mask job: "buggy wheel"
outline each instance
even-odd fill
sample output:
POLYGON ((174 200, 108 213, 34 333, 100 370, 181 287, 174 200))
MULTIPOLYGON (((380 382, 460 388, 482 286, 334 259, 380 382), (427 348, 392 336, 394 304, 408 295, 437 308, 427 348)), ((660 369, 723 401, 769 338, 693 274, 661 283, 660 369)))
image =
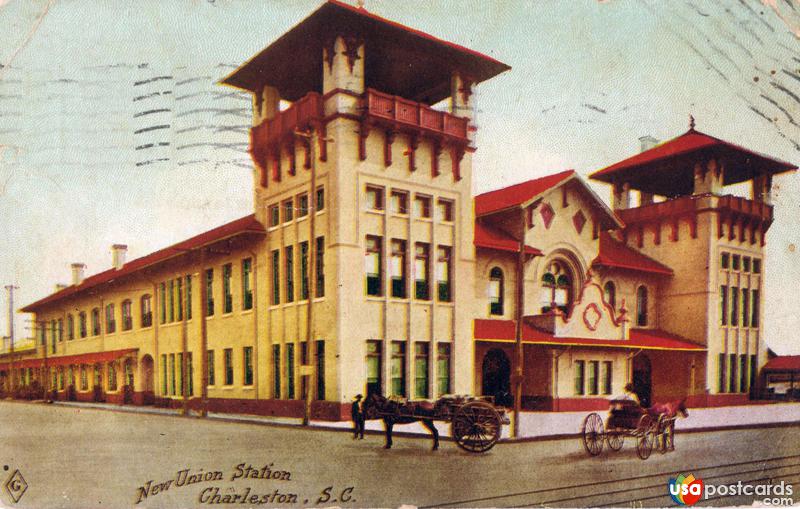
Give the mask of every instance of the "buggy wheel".
POLYGON ((499 414, 493 406, 484 401, 470 401, 456 410, 451 426, 452 435, 459 447, 467 452, 480 453, 485 452, 491 449, 499 439, 502 431, 502 422, 499 414))
POLYGON ((607 428, 606 433, 608 445, 610 449, 616 452, 620 450, 623 447, 625 434, 621 431, 616 429, 612 430, 607 428))
POLYGON ((605 439, 604 427, 602 419, 597 413, 592 413, 586 416, 582 424, 582 437, 585 450, 592 456, 597 456, 602 452, 604 439, 605 439))
POLYGON ((647 459, 650 455, 657 438, 656 435, 656 426, 652 418, 646 414, 641 417, 635 433, 637 437, 637 453, 641 460, 647 459))

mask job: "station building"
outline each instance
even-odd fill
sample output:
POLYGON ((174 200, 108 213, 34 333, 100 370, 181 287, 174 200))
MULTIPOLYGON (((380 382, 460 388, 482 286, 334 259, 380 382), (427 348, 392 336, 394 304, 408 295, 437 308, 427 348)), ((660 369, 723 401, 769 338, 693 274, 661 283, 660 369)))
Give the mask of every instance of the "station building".
POLYGON ((84 278, 84 265, 74 263, 72 284, 21 309, 36 316, 38 346, 26 352, 0 355, 0 377, 6 390, 35 382, 56 399, 178 406, 269 415, 301 416, 308 390, 313 418, 347 420, 352 396, 372 392, 415 399, 433 399, 445 394, 486 394, 507 405, 521 372, 523 408, 549 410, 599 409, 633 379, 647 401, 689 396, 691 405, 721 405, 745 402, 758 382, 767 351, 761 332, 765 235, 773 217, 769 197, 772 176, 797 168, 694 130, 592 174, 592 178, 612 185, 612 207, 607 206, 575 171, 565 171, 473 197, 472 193, 475 86, 510 68, 493 58, 331 0, 221 81, 253 95, 253 125, 250 139, 254 170, 254 213, 138 259, 125 261, 125 245, 114 245, 111 269, 84 278), (752 181, 752 199, 724 195, 724 186, 752 181), (637 207, 630 200, 634 190, 641 196, 637 207))

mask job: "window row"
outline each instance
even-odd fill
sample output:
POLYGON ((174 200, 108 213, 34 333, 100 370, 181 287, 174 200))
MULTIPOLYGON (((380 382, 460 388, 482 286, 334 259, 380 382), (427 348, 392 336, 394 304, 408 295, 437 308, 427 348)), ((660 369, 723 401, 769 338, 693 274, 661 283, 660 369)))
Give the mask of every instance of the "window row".
MULTIPOLYGON (((163 324, 184 320, 184 308, 186 312, 186 320, 192 319, 192 278, 190 274, 185 276, 159 283, 160 307, 160 323, 163 324)), ((152 324, 152 318, 148 317, 148 323, 152 324)))
MULTIPOLYGON (((281 222, 286 223, 291 222, 295 217, 300 218, 307 216, 310 210, 310 206, 308 193, 303 193, 291 198, 287 199, 278 204, 273 204, 268 207, 268 221, 270 227, 279 226, 281 222)), ((314 206, 316 211, 322 211, 325 207, 325 196, 323 187, 317 187, 314 206)))
POLYGON ((610 395, 612 391, 613 371, 613 362, 592 360, 588 361, 582 360, 577 360, 574 364, 574 394, 579 396, 586 395, 610 395))
POLYGON ((366 239, 365 262, 366 294, 370 296, 384 296, 385 272, 387 268, 390 284, 390 296, 397 298, 409 298, 409 271, 413 272, 413 290, 414 298, 420 300, 431 300, 431 269, 433 269, 436 287, 437 300, 441 302, 452 302, 451 280, 452 276, 452 247, 440 245, 436 247, 436 260, 431 260, 431 244, 419 242, 414 244, 413 263, 409 263, 409 250, 408 241, 401 239, 391 239, 390 244, 388 267, 384 267, 383 255, 383 237, 368 235, 366 239))
MULTIPOLYGON (((278 344, 272 345, 272 391, 274 399, 282 399, 284 394, 286 399, 296 399, 303 398, 306 392, 307 377, 301 377, 298 385, 296 373, 299 366, 309 365, 307 342, 287 343, 282 346, 278 344), (299 349, 299 359, 295 351, 296 345, 299 349)), ((316 400, 325 400, 325 340, 318 340, 314 342, 315 356, 316 387, 312 389, 312 394, 316 400)))
MULTIPOLYGON (((390 369, 390 380, 387 388, 389 396, 409 397, 426 399, 431 397, 429 380, 431 355, 429 342, 414 342, 412 363, 413 389, 408 387, 406 366, 409 361, 406 350, 407 342, 403 341, 391 341, 389 355, 390 369)), ((368 340, 367 344, 366 363, 366 393, 384 394, 383 371, 383 340, 368 340)), ((435 385, 436 397, 451 393, 451 343, 436 343, 436 381, 435 385)))
MULTIPOLYGON (((243 312, 252 309, 254 304, 253 283, 254 271, 252 258, 246 258, 240 261, 241 293, 240 308, 243 312)), ((222 314, 232 313, 234 308, 233 281, 233 263, 228 263, 221 266, 222 289, 222 314)), ((215 272, 214 268, 209 268, 204 270, 205 300, 204 304, 206 316, 214 316, 216 308, 216 303, 214 291, 214 278, 215 272)))
MULTIPOLYGON (((110 362, 105 365, 101 364, 68 366, 49 369, 49 386, 50 390, 62 391, 75 389, 84 392, 96 387, 109 392, 115 392, 126 385, 132 392, 134 378, 133 367, 131 363, 125 363, 122 369, 122 381, 119 380, 120 371, 116 362, 110 362)), ((32 380, 32 368, 28 368, 28 374, 23 368, 21 383, 28 386, 32 380)))
POLYGON ((751 355, 742 354, 738 355, 734 353, 729 354, 721 353, 718 356, 718 393, 746 393, 755 385, 757 373, 757 358, 755 354, 751 355))
POLYGON ((758 258, 734 254, 722 251, 720 259, 720 265, 722 269, 746 273, 761 274, 761 260, 758 258))
POLYGON ((759 327, 759 319, 760 295, 758 289, 753 289, 723 286, 720 287, 720 324, 724 326, 759 327))
POLYGON ((180 353, 161 354, 161 394, 165 396, 183 396, 184 389, 189 396, 194 395, 193 378, 192 353, 187 351, 186 358, 186 364, 184 368, 184 357, 182 351, 180 353))
MULTIPOLYGON (((409 215, 409 201, 412 194, 408 191, 394 188, 390 190, 388 207, 390 213, 400 215, 409 215)), ((365 189, 365 205, 368 210, 377 211, 383 211, 385 207, 385 187, 368 184, 365 189)), ((415 193, 411 205, 410 211, 413 217, 431 219, 433 200, 432 196, 415 193)), ((435 202, 436 220, 442 222, 452 222, 454 218, 454 200, 439 198, 435 202)))
MULTIPOLYGON (((286 246, 281 250, 276 249, 271 252, 271 276, 272 286, 271 305, 294 302, 296 298, 301 301, 309 299, 310 289, 310 254, 308 241, 303 241, 295 246, 286 246), (299 278, 299 289, 296 283, 299 278)), ((324 259, 325 243, 324 237, 317 237, 314 246, 314 297, 319 298, 324 297, 325 291, 324 259)))

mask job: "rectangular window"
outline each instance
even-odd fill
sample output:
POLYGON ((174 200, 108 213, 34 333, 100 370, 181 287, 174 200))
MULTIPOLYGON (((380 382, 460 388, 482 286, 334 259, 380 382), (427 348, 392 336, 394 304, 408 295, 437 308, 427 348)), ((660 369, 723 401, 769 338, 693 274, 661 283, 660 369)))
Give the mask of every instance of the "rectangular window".
POLYGON ((92 332, 94 336, 100 335, 101 330, 100 323, 100 312, 99 308, 94 308, 92 311, 92 332))
POLYGON ((318 187, 316 191, 316 212, 324 210, 325 206, 325 195, 323 187, 318 187))
POLYGON ((206 302, 206 316, 213 316, 215 308, 214 302, 213 285, 213 273, 214 275, 213 267, 205 270, 206 302))
POLYGON ((294 302, 294 265, 293 246, 287 246, 284 253, 285 259, 285 280, 286 302, 294 302))
POLYGON ((415 250, 415 299, 430 300, 429 283, 429 245, 424 243, 416 243, 415 250))
POLYGON ((740 255, 732 255, 731 263, 731 267, 733 271, 738 271, 740 267, 740 255))
POLYGON ((454 206, 453 201, 444 199, 437 199, 437 220, 440 222, 453 222, 454 206))
POLYGON ((115 364, 114 362, 108 364, 108 391, 117 391, 117 376, 115 364))
POLYGON ((67 340, 74 340, 75 335, 74 326, 74 318, 72 314, 68 314, 67 317, 67 340))
POLYGON ((283 202, 283 219, 284 223, 289 222, 293 220, 294 210, 293 200, 290 199, 283 202))
POLYGON ((175 321, 175 295, 174 280, 170 280, 168 283, 168 320, 170 323, 175 321))
POLYGON ((729 365, 729 392, 733 393, 737 392, 737 385, 738 381, 737 376, 737 363, 736 354, 733 353, 728 355, 730 360, 729 365))
POLYGON ((188 396, 194 396, 193 387, 193 374, 192 353, 187 351, 187 368, 186 374, 187 372, 188 388, 188 396))
POLYGON ((452 268, 451 259, 451 248, 448 246, 438 246, 437 251, 436 273, 437 289, 437 297, 440 302, 451 302, 452 298, 451 293, 451 272, 452 268))
POLYGON ((252 309, 253 305, 252 273, 252 258, 247 258, 242 261, 242 306, 244 310, 252 309))
POLYGON ((215 386, 215 363, 214 350, 207 350, 207 382, 209 386, 215 386))
POLYGON ((177 383, 176 377, 175 354, 169 354, 169 364, 170 386, 170 395, 176 395, 176 381, 177 383))
POLYGON ((748 391, 747 383, 748 381, 748 362, 747 355, 741 354, 739 357, 739 392, 744 393, 748 391))
POLYGON ((287 395, 287 399, 294 399, 295 397, 294 358, 294 343, 286 343, 286 365, 287 395))
POLYGON ((749 257, 743 257, 742 260, 742 271, 745 272, 750 272, 751 268, 751 258, 749 257))
POLYGON ((243 365, 244 371, 243 375, 244 385, 248 386, 253 384, 253 347, 249 346, 243 348, 243 365))
POLYGON ((61 368, 58 368, 58 390, 62 392, 65 388, 64 374, 64 370, 62 366, 61 368))
POLYGON ((81 339, 87 337, 87 317, 86 312, 79 312, 79 333, 81 339))
POLYGON ((272 250, 272 304, 276 305, 280 304, 280 254, 279 250, 272 250))
POLYGON ((167 373, 167 358, 166 354, 162 354, 161 357, 161 395, 167 395, 168 388, 167 373))
POLYGON ((451 390, 451 386, 450 382, 451 378, 451 353, 450 349, 451 345, 448 343, 439 343, 437 346, 437 395, 442 396, 440 395, 450 394, 451 390))
POLYGON ((392 239, 391 244, 390 272, 391 284, 391 296, 398 298, 406 298, 407 285, 406 274, 406 243, 404 240, 392 239))
POLYGON ((391 395, 404 397, 406 394, 406 346, 404 342, 396 341, 391 342, 391 395))
POLYGON ((192 276, 190 275, 185 276, 186 298, 186 316, 187 320, 192 320, 192 276))
POLYGON ((160 294, 159 302, 160 306, 159 305, 160 311, 160 323, 162 324, 166 323, 166 285, 163 281, 159 286, 160 294))
POLYGON ((87 368, 85 365, 81 365, 80 372, 80 388, 83 392, 84 391, 88 390, 88 375, 87 368))
POLYGON ((126 331, 131 330, 133 325, 132 316, 132 302, 129 300, 124 300, 121 306, 122 322, 122 330, 126 331))
POLYGON ((152 310, 151 308, 152 300, 150 295, 143 295, 140 300, 140 317, 141 327, 143 328, 152 326, 152 310))
POLYGON ((382 295, 381 275, 382 265, 382 238, 377 236, 366 236, 365 266, 367 295, 376 296, 382 295))
POLYGON ((415 397, 426 399, 429 397, 428 385, 429 361, 429 344, 427 343, 419 342, 415 344, 415 363, 414 367, 415 373, 415 397))
POLYGON ((307 300, 309 297, 309 287, 308 268, 309 258, 308 241, 300 242, 300 284, 301 282, 300 291, 300 300, 307 300))
POLYGON ((752 261, 752 273, 756 274, 760 274, 761 272, 761 260, 759 259, 754 258, 752 261))
POLYGON ((588 391, 590 395, 597 395, 599 391, 598 385, 599 365, 599 361, 589 361, 588 386, 588 391))
POLYGON ((752 354, 751 353, 750 357, 749 387, 752 392, 755 388, 756 384, 757 368, 757 359, 756 355, 752 354))
POLYGON ((56 320, 51 320, 51 353, 56 353, 57 333, 57 324, 56 320))
POLYGON ((603 361, 602 382, 602 393, 605 395, 609 395, 612 393, 613 373, 613 361, 603 361))
POLYGON ((222 268, 223 286, 223 313, 231 313, 233 310, 232 301, 233 303, 232 286, 232 264, 224 264, 222 268))
POLYGON ((739 310, 739 289, 736 287, 731 287, 731 302, 730 325, 733 326, 738 326, 739 310))
POLYGON ((585 387, 585 361, 575 361, 574 370, 574 395, 585 395, 584 385, 585 387))
POLYGON ((750 313, 749 292, 747 288, 743 288, 741 292, 742 298, 742 326, 747 328, 750 324, 750 313))
POLYGON ((297 214, 298 218, 307 216, 309 211, 309 201, 308 194, 304 193, 297 197, 297 214))
POLYGON ((727 253, 723 252, 722 254, 721 252, 721 259, 720 264, 722 269, 728 269, 730 264, 730 257, 729 253, 727 253))
POLYGON ((318 298, 324 297, 325 293, 324 259, 325 248, 324 237, 317 237, 316 242, 315 271, 316 271, 315 296, 318 298))
POLYGON ((63 341, 63 319, 58 319, 57 324, 58 343, 63 341))
POLYGON ((234 378, 233 365, 233 350, 230 348, 225 348, 224 351, 224 375, 225 373, 224 385, 233 385, 234 378))
POLYGON ((727 325, 728 321, 728 287, 724 285, 720 287, 720 317, 721 325, 727 325))
POLYGON ((185 302, 184 299, 184 295, 183 282, 181 278, 176 278, 175 281, 176 296, 177 310, 176 318, 178 321, 182 321, 184 316, 183 315, 185 302))
POLYGON ((751 321, 751 327, 759 327, 760 315, 760 307, 759 290, 754 288, 751 292, 752 296, 751 302, 752 306, 751 321))
POLYGON ((269 206, 268 210, 269 222, 269 226, 272 227, 278 226, 280 223, 280 212, 278 204, 274 204, 269 206))
POLYGON ((726 393, 726 381, 727 377, 726 373, 727 369, 727 356, 723 353, 718 354, 718 393, 726 393))
POLYGON ((178 383, 178 388, 177 395, 184 396, 185 387, 184 358, 183 353, 178 353, 177 356, 176 368, 178 383))
POLYGON ((281 398, 280 355, 280 345, 273 345, 273 399, 279 399, 281 398))
POLYGON ((382 378, 382 342, 378 340, 369 340, 367 344, 366 364, 367 380, 366 394, 381 394, 382 378))
POLYGON ((371 186, 367 186, 365 196, 367 210, 377 210, 375 211, 383 210, 383 196, 384 190, 380 187, 371 186))
POLYGON ((106 333, 109 334, 114 333, 116 329, 115 314, 115 308, 114 304, 106 304, 106 333))
POLYGON ((413 212, 414 217, 421 218, 431 218, 431 198, 427 196, 415 195, 414 202, 414 208, 413 212))
POLYGON ((390 197, 390 211, 394 214, 402 214, 404 215, 408 213, 408 192, 404 191, 396 190, 392 190, 390 197))
POLYGON ((325 400, 325 344, 324 340, 316 340, 316 365, 317 387, 317 393, 316 400, 325 400))

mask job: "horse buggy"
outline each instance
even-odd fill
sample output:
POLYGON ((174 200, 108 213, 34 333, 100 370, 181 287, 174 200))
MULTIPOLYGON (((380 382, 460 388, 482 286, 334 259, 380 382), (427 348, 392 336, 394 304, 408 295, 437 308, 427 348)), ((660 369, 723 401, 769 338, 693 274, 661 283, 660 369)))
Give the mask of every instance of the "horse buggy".
POLYGON ((418 421, 430 431, 434 439, 433 450, 438 449, 439 437, 434 421, 447 422, 451 423, 451 435, 460 449, 473 453, 482 453, 491 449, 500 438, 503 425, 511 424, 503 408, 495 406, 492 397, 445 396, 432 403, 427 401, 409 401, 402 398, 388 398, 372 393, 365 399, 364 410, 366 419, 380 419, 384 421, 386 436, 386 448, 392 448, 392 429, 395 424, 408 424, 418 421))
POLYGON ((633 439, 636 444, 637 455, 642 459, 647 459, 655 447, 661 454, 674 450, 675 421, 679 415, 689 416, 682 401, 670 404, 656 405, 648 409, 641 407, 638 402, 631 400, 612 400, 605 423, 598 413, 591 413, 584 418, 581 429, 583 445, 589 455, 596 456, 601 453, 606 442, 611 450, 616 452, 622 449, 626 437, 633 439))

